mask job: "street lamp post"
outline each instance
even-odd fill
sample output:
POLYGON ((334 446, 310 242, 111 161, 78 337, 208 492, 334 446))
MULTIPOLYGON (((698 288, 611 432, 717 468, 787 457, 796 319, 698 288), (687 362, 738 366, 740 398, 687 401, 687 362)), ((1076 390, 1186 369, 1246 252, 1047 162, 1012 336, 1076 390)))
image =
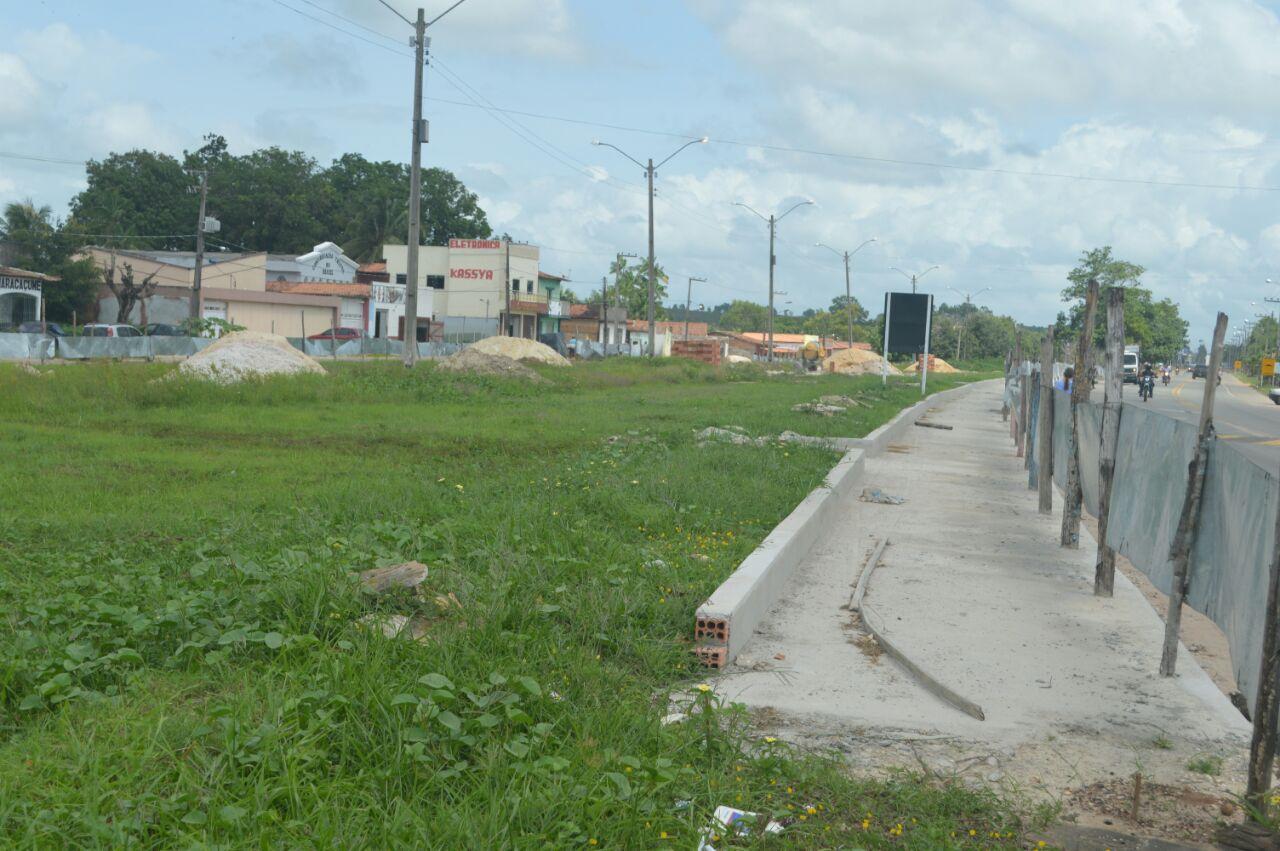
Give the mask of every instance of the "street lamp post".
MULTIPOLYGON (((988 287, 973 293, 962 292, 953 287, 947 287, 948 289, 964 298, 964 302, 967 306, 971 306, 973 297, 981 294, 990 290, 988 287)), ((961 356, 961 343, 962 335, 968 323, 969 315, 969 311, 966 311, 965 317, 960 327, 957 340, 956 360, 959 361, 961 356)))
POLYGON ((656 283, 654 229, 654 180, 657 168, 664 165, 686 148, 695 144, 706 144, 709 138, 705 136, 699 139, 690 140, 676 150, 655 166, 653 159, 649 158, 646 164, 640 162, 615 145, 597 140, 592 141, 593 145, 611 148, 645 170, 648 189, 648 280, 647 321, 648 325, 649 357, 655 356, 655 297, 656 283))
POLYGON ((854 321, 850 304, 852 300, 851 295, 851 278, 850 265, 851 257, 867 245, 878 241, 877 237, 872 237, 864 242, 852 251, 846 251, 842 252, 823 243, 816 243, 816 247, 824 247, 842 257, 844 262, 846 285, 846 311, 848 315, 848 343, 852 346, 853 327, 854 321))
POLYGON ((793 205, 780 215, 772 215, 766 217, 745 203, 735 201, 735 205, 743 207, 768 223, 769 227, 769 272, 768 283, 769 291, 767 325, 767 361, 771 363, 774 358, 773 306, 774 302, 774 269, 776 265, 775 243, 776 231, 776 225, 791 212, 800 207, 815 203, 807 199, 793 205))
POLYGON ((691 289, 693 281, 702 282, 706 282, 706 278, 689 276, 688 281, 688 285, 686 303, 685 317, 684 340, 687 342, 690 336, 689 331, 689 313, 691 305, 691 289))
POLYGON ((898 272, 911 281, 912 287, 912 293, 915 294, 917 289, 917 283, 918 279, 922 278, 930 272, 939 269, 939 266, 935 265, 918 274, 904 272, 896 267, 890 267, 890 270, 898 272))

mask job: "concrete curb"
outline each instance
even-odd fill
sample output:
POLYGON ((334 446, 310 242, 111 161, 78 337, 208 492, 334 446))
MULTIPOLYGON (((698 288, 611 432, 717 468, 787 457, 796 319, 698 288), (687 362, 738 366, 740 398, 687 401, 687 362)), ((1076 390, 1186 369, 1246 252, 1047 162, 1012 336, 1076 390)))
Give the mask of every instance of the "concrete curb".
POLYGON ((808 553, 842 498, 849 495, 864 469, 864 451, 855 449, 846 453, 830 472, 822 485, 812 491, 765 539, 696 611, 695 651, 704 664, 716 668, 725 667, 736 657, 767 613, 777 601, 795 569, 808 553))
POLYGON ((975 382, 927 397, 899 414, 864 438, 809 438, 794 434, 789 440, 846 451, 822 485, 812 491, 765 539, 696 611, 695 651, 705 665, 720 669, 731 663, 745 645, 770 609, 776 604, 799 563, 806 557, 827 521, 838 508, 841 499, 849 495, 862 474, 866 455, 882 453, 892 441, 901 439, 906 431, 931 407, 987 382, 975 382))

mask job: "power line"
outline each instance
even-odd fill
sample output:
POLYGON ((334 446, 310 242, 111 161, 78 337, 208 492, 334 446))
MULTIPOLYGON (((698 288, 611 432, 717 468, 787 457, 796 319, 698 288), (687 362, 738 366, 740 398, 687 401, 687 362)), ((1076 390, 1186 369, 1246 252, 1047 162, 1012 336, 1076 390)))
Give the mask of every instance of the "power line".
POLYGON ((378 48, 402 57, 408 55, 405 51, 394 49, 380 42, 377 42, 289 5, 279 0, 271 0, 276 4, 303 17, 311 20, 324 26, 378 48))
POLYGON ((75 160, 55 158, 5 151, 0 151, 0 158, 5 158, 32 161, 56 164, 64 164, 82 166, 86 165, 88 161, 82 160, 75 160))

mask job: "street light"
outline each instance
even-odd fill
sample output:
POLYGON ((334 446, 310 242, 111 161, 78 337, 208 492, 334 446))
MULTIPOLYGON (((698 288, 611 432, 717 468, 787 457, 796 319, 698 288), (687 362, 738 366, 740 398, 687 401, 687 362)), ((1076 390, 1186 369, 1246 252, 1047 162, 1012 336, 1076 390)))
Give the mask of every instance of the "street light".
MULTIPOLYGON (((955 288, 948 286, 947 288, 963 298, 966 306, 971 306, 973 297, 978 296, 985 292, 990 291, 990 287, 984 288, 974 293, 968 293, 962 292, 955 288)), ((959 361, 961 354, 961 343, 962 335, 968 323, 970 311, 966 311, 957 338, 956 360, 959 361)))
POLYGON ((686 342, 689 340, 689 313, 691 305, 691 290, 693 282, 707 282, 707 279, 701 277, 689 276, 687 294, 685 316, 685 321, 684 338, 686 342))
POLYGON ((912 294, 916 293, 918 279, 922 278, 930 272, 939 269, 939 266, 935 265, 918 274, 908 273, 896 267, 890 267, 890 270, 898 272, 911 281, 912 285, 912 294))
POLYGON ((611 148, 644 169, 648 185, 648 290, 647 313, 649 348, 649 357, 655 356, 655 295, 656 283, 654 237, 654 180, 656 168, 663 166, 682 151, 694 144, 706 144, 709 138, 705 136, 685 143, 655 166, 652 158, 648 158, 647 165, 642 163, 613 144, 596 140, 592 141, 592 145, 611 148))
POLYGON ((780 215, 771 214, 768 218, 743 202, 735 202, 735 206, 741 206, 768 223, 770 236, 769 249, 769 298, 767 324, 767 361, 772 363, 774 351, 773 314, 774 294, 774 268, 776 264, 776 255, 774 249, 777 223, 797 208, 815 204, 812 200, 807 199, 793 205, 780 215))
POLYGON ((816 243, 816 247, 824 247, 842 257, 844 261, 846 284, 846 311, 848 315, 848 342, 852 346, 853 326, 853 315, 850 304, 851 300, 850 261, 851 257, 867 245, 878 241, 877 237, 873 237, 865 241, 852 251, 841 252, 830 246, 820 242, 816 243))

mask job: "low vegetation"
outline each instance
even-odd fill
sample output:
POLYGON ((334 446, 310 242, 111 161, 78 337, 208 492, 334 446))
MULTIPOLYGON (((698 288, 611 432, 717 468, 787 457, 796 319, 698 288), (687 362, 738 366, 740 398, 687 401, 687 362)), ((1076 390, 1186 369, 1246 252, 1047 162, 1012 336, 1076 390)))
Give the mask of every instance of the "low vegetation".
MULTIPOLYGON (((912 382, 881 388, 877 378, 772 377, 753 367, 724 373, 692 363, 615 361, 542 372, 552 383, 540 385, 376 364, 339 364, 329 377, 305 376, 223 387, 183 380, 157 382, 162 365, 66 365, 43 378, 0 365, 0 457, 7 483, 0 531, 0 837, 6 846, 168 845, 382 847, 691 847, 717 804, 791 820, 775 847, 1020 847, 1018 816, 992 795, 908 777, 874 782, 849 778, 834 757, 801 754, 757 735, 742 710, 707 702, 706 717, 663 727, 669 694, 700 694, 689 643, 694 608, 832 466, 831 453, 793 446, 696 446, 694 432, 708 425, 738 425, 752 432, 865 433, 919 395, 912 382), (431 566, 421 592, 374 596, 361 592, 355 572, 408 560, 431 566), (848 394, 867 403, 831 419, 791 412, 791 406, 824 394, 848 394), (409 614, 428 625, 423 640, 384 638, 368 615, 409 614)), ((973 376, 938 376, 931 387, 941 389, 973 376)))

